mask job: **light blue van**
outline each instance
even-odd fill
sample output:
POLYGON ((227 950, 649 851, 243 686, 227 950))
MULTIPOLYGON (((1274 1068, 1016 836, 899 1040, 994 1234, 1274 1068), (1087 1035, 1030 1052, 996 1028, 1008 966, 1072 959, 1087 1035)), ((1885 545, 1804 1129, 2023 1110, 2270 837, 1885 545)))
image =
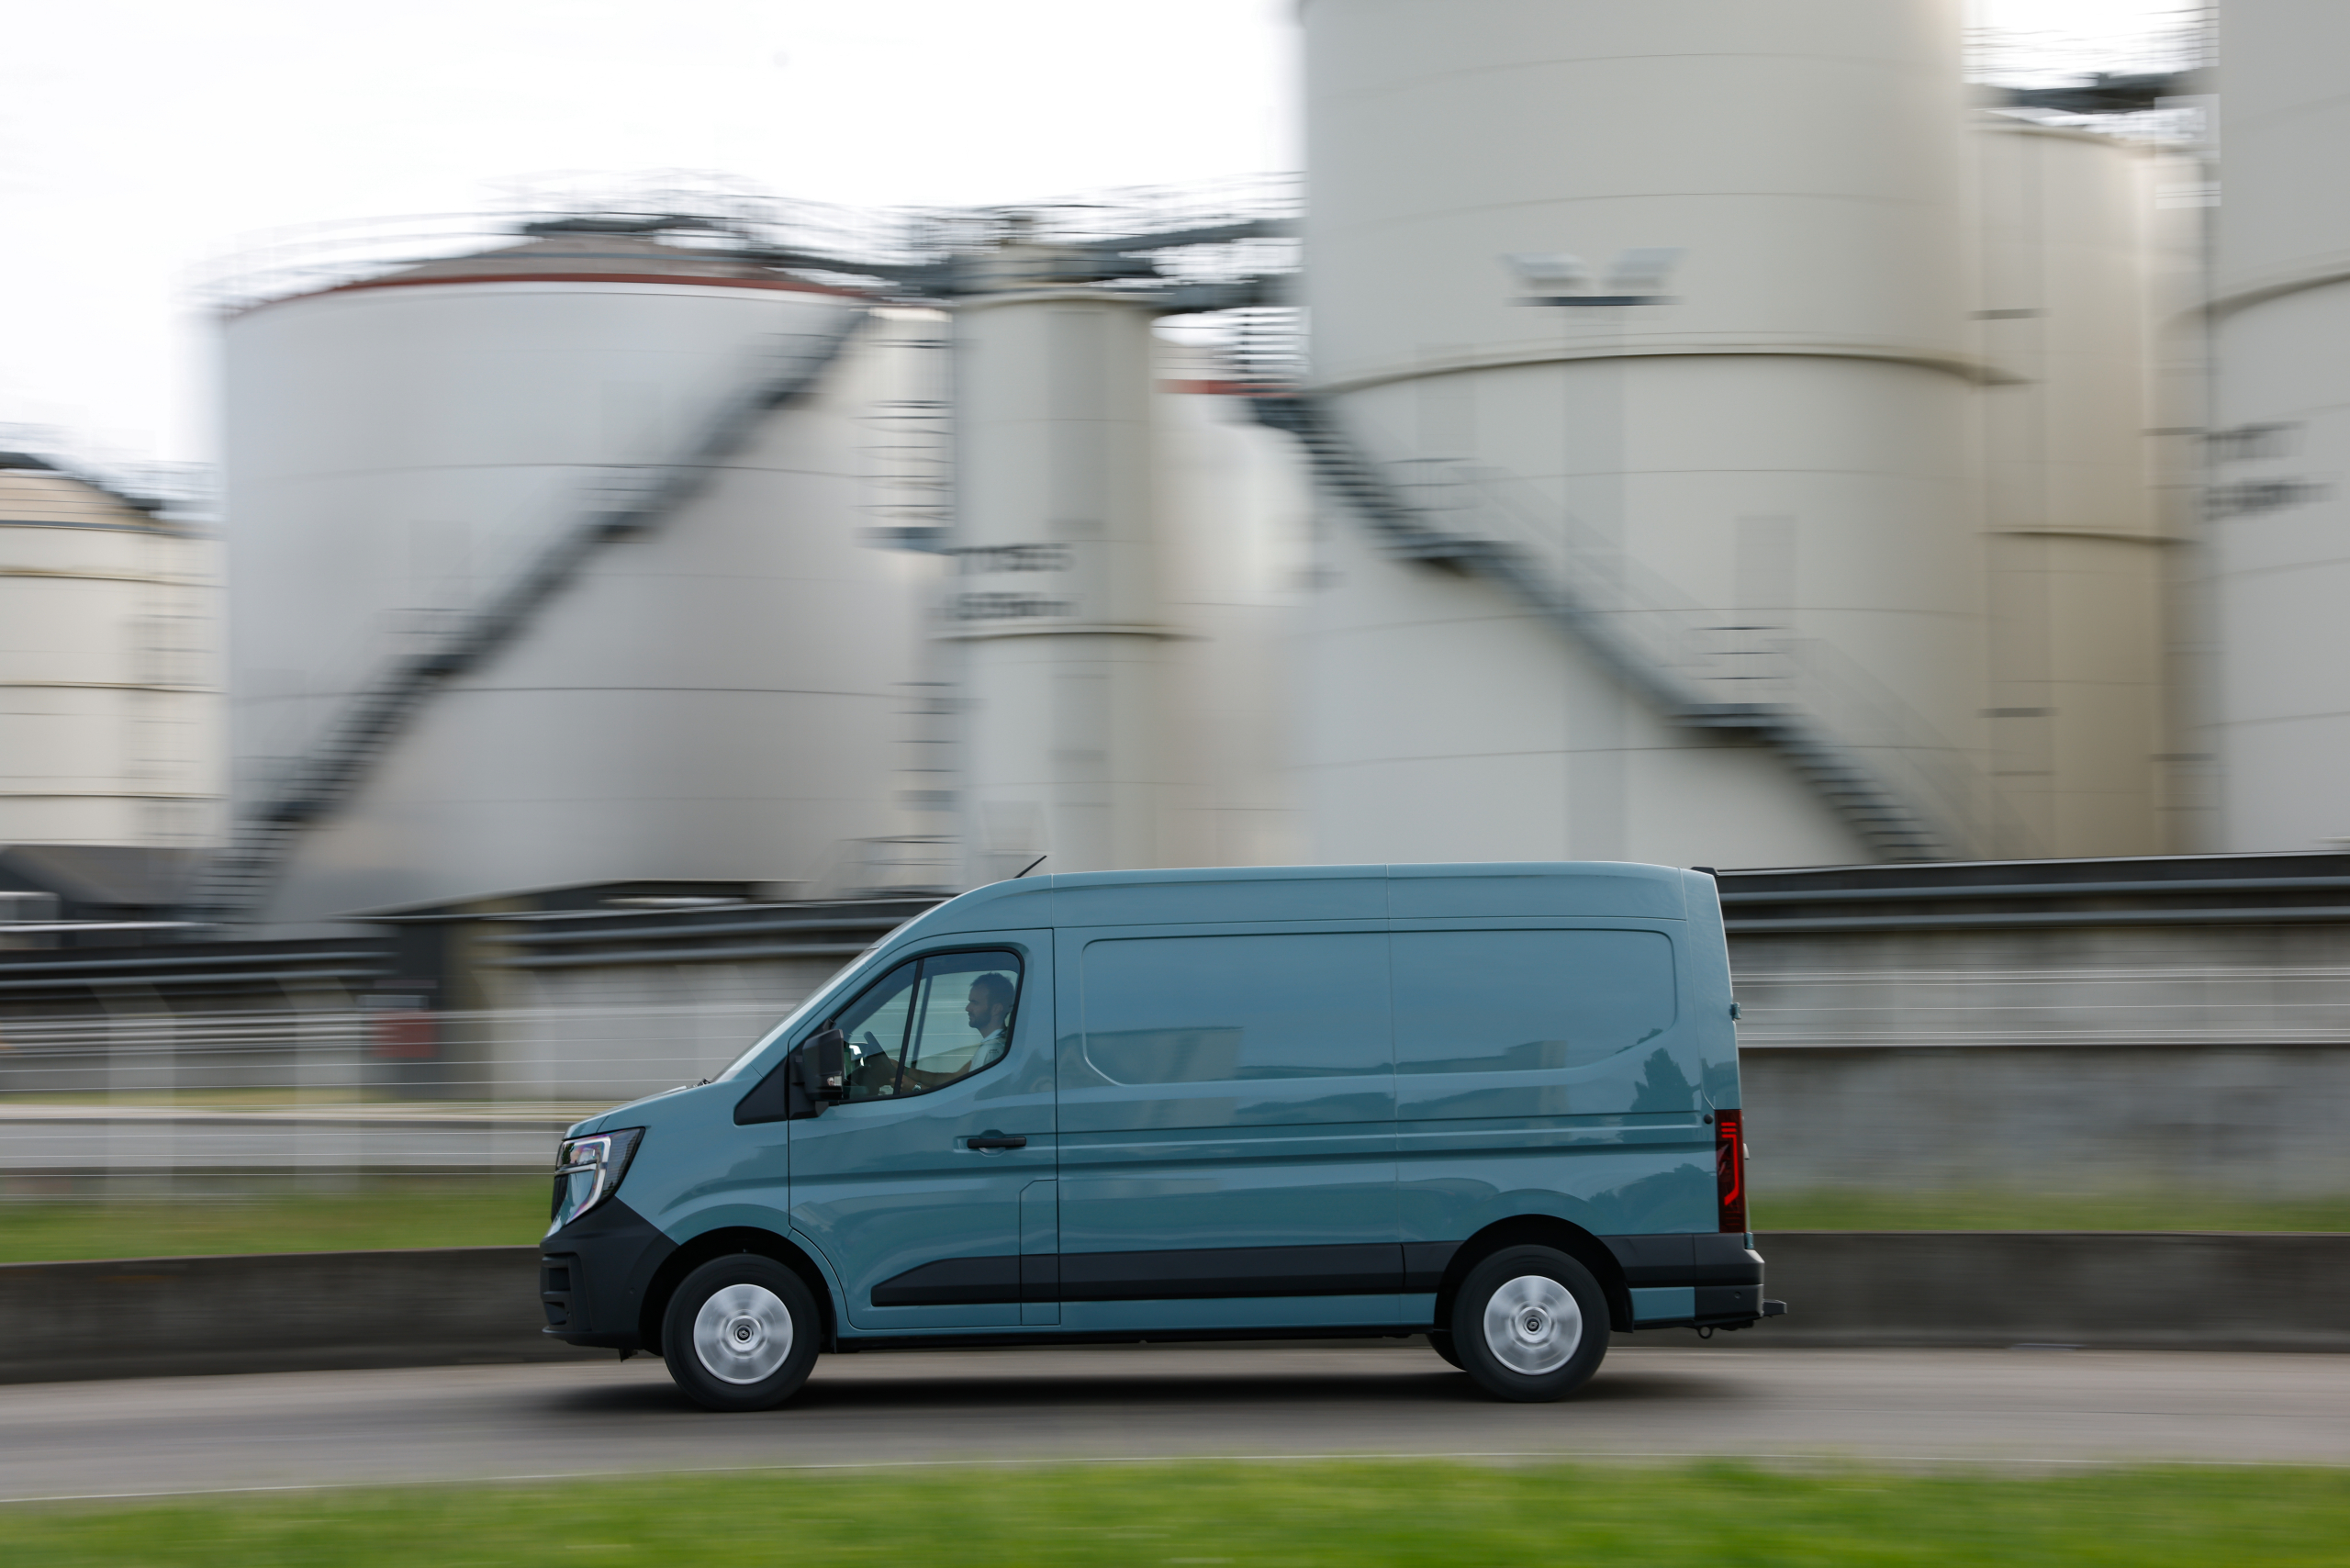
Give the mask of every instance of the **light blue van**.
POLYGON ((657 1352, 689 1395, 712 1409, 762 1409, 791 1397, 821 1352, 953 1345, 1416 1335, 1497 1397, 1555 1400, 1597 1369, 1612 1329, 1742 1327, 1774 1313, 1746 1226, 1734 1006, 1716 887, 1707 873, 1624 863, 1561 863, 1181 870, 1043 877, 994 884, 951 900, 890 935, 718 1077, 583 1121, 564 1140, 541 1281, 550 1334, 576 1344, 657 1352))

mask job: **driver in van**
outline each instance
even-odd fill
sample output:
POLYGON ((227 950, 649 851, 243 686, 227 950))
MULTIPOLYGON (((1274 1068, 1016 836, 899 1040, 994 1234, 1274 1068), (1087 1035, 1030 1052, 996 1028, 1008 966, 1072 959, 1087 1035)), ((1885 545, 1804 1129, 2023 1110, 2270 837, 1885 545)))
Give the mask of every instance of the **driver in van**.
POLYGON ((909 1067, 903 1078, 906 1089, 934 1089, 993 1064, 1007 1053, 1015 989, 1014 982, 1002 972, 988 971, 973 978, 966 1003, 967 1021, 979 1038, 969 1043, 925 1052, 920 1065, 909 1067))

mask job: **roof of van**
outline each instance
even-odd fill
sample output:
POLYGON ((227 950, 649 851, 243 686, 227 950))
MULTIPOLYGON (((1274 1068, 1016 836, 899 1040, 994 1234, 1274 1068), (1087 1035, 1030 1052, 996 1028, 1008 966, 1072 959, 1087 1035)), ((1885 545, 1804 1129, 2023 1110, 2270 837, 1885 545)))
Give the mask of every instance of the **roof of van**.
POLYGON ((907 933, 1001 930, 1021 927, 1255 921, 1541 916, 1685 919, 1689 885, 1711 882, 1703 873, 1646 864, 1610 862, 1489 862, 1483 863, 1185 868, 1039 876, 984 885, 936 907, 906 928, 907 933))

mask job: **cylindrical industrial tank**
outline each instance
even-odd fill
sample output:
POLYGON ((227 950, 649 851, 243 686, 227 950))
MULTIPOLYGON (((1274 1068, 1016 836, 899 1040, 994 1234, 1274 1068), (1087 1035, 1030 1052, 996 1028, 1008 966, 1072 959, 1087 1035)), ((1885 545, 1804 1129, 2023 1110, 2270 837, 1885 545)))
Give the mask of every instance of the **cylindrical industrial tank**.
POLYGON ((219 588, 217 540, 32 455, 0 452, 0 845, 114 846, 194 850, 217 841, 220 828, 221 722, 216 664, 219 588))
MULTIPOLYGON (((1610 0, 1305 0, 1309 192, 1305 264, 1314 380, 1360 449, 1438 477, 1464 462, 1479 477, 1429 487, 1435 510, 1505 513, 1539 552, 1572 532, 1595 615, 1630 618, 1707 668, 1734 642, 1773 690, 1831 712, 1840 743, 1887 778, 1961 769, 1979 745, 1985 669, 1984 577, 1969 429, 1980 371, 1966 339, 1969 258, 1958 13, 1952 0, 1682 0, 1631 6, 1610 0)), ((1733 865, 1860 860, 1874 852, 1849 812, 1783 751, 1677 721, 1596 661, 1557 621, 1493 582, 1390 558, 1354 519, 1334 510, 1304 659, 1301 787, 1322 860, 1585 857, 1733 865)), ((1930 805, 1950 852, 1986 848, 1979 801, 1959 786, 1930 805)))
POLYGON ((2216 850, 2243 852, 2338 847, 2350 834, 2350 712, 2343 675, 2350 662, 2350 204, 2339 196, 2341 163, 2350 155, 2349 8, 2329 0, 2232 0, 2221 10, 2221 192, 2211 314, 2217 370, 2207 499, 2210 610, 2216 656, 2208 719, 2219 775, 2216 850))
POLYGON ((2158 759, 2166 753, 2165 594, 2175 544, 2158 503, 2156 362, 2162 328, 2154 292, 2156 151, 2116 137, 1986 113, 1975 124, 1982 263, 1975 310, 1978 351, 1990 374, 1982 398, 1989 577, 1991 767, 2024 835, 2013 851, 2071 857, 2150 855, 2170 848, 2158 818, 2158 759))
MULTIPOLYGON (((602 545, 503 647, 427 700, 336 811, 300 834, 269 913, 278 922, 623 879, 837 882, 865 840, 893 835, 925 557, 872 546, 861 476, 876 357, 854 338, 806 398, 767 418, 697 496, 646 532, 602 545)), ((244 309, 224 331, 234 743, 240 799, 250 805, 389 662, 464 623, 561 532, 699 444, 726 403, 864 305, 755 266, 648 239, 564 232, 244 309)))
POLYGON ((997 286, 968 294, 956 304, 957 505, 952 555, 957 573, 945 597, 939 634, 958 647, 968 878, 977 882, 1016 874, 1042 855, 1054 872, 1170 865, 1168 820, 1182 760, 1169 731, 1161 644, 1174 633, 1161 610, 1153 465, 1154 312, 1148 305, 1081 287, 1030 286, 1047 254, 1015 240, 991 252, 983 264, 997 286))
POLYGON ((1169 678, 1170 731, 1191 768, 1176 818, 1173 865, 1237 866, 1296 863, 1304 853, 1291 770, 1297 697, 1291 670, 1297 610, 1310 565, 1313 499, 1308 475, 1295 440, 1258 421, 1227 364, 1203 345, 1161 342, 1155 418, 1162 611, 1179 633, 1160 647, 1169 678))

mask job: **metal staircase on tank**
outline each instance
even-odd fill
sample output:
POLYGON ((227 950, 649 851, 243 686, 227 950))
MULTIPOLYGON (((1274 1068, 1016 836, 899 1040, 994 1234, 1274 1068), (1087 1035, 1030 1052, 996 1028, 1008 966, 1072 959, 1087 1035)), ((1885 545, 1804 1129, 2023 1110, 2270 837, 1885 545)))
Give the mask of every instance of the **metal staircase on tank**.
POLYGON ((1692 729, 1745 737, 1771 747, 1884 860, 1942 860, 1967 850, 1989 806, 1987 793, 1953 750, 1890 693, 1828 646, 1767 628, 1728 626, 1592 534, 1499 470, 1453 463, 1382 464, 1360 446, 1328 399, 1303 386, 1275 319, 1243 319, 1238 354, 1257 419, 1298 439, 1321 486, 1358 515, 1387 554, 1492 579, 1560 625, 1617 678, 1673 722, 1692 729))
POLYGON ((438 636, 426 650, 394 659, 329 720, 316 744, 283 772, 274 789, 241 822, 229 846, 208 865, 190 899, 193 917, 218 923, 257 918, 299 835, 349 797, 389 744, 436 691, 514 642, 545 604, 576 579, 604 546, 654 532, 709 486, 720 465, 747 448, 767 416, 805 395, 869 318, 856 308, 824 332, 787 336, 744 386, 722 403, 679 457, 602 481, 594 498, 498 593, 438 636))

